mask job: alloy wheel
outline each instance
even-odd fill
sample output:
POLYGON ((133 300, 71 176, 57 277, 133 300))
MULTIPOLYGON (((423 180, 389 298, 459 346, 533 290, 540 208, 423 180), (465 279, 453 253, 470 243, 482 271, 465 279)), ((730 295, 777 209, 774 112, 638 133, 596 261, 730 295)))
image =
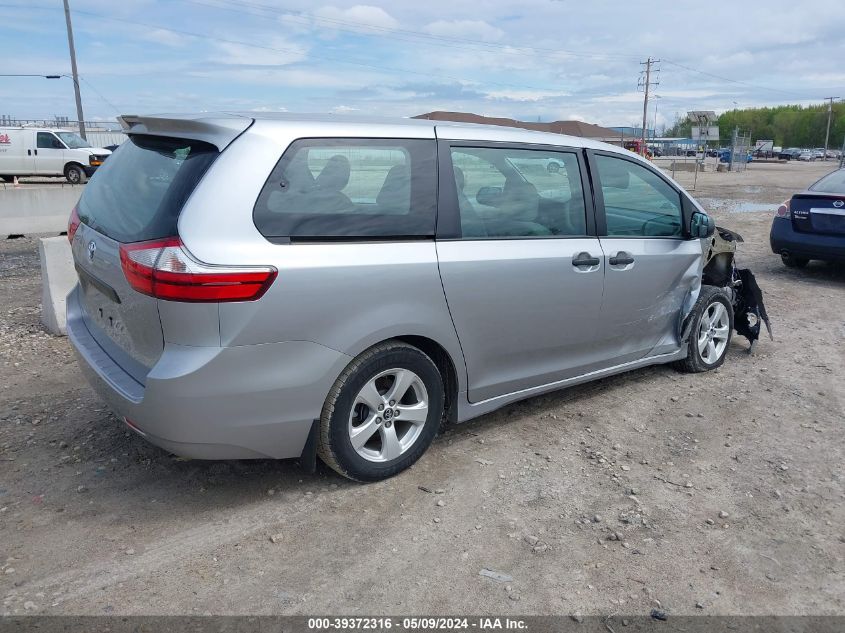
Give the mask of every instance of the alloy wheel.
POLYGON ((360 390, 353 402, 348 425, 349 440, 358 455, 371 462, 386 462, 395 459, 408 451, 420 436, 429 414, 429 397, 422 379, 413 371, 402 368, 395 368, 381 372, 369 380, 360 390))
POLYGON ((697 343, 699 353, 703 362, 709 365, 716 364, 724 353, 728 342, 730 331, 730 325, 728 311, 720 301, 714 301, 705 310, 699 322, 697 343))

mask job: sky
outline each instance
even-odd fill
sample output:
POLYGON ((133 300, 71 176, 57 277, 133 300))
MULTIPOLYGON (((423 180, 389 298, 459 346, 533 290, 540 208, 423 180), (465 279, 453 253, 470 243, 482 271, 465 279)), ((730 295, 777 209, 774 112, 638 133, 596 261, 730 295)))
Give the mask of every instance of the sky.
MULTIPOLYGON (((641 126, 643 93, 637 89, 643 60, 660 59, 647 125, 662 128, 690 110, 716 110, 793 103, 821 103, 825 97, 845 97, 845 3, 841 0, 713 0, 706 4, 684 0, 517 0, 392 0, 148 0, 70 0, 86 120, 112 120, 119 114, 214 111, 326 112, 410 116, 434 110, 455 110, 534 121, 580 120, 607 126, 641 126)), ((62 0, 0 0, 0 74, 67 74, 71 73, 62 0)), ((72 80, 0 76, 0 114, 21 118, 75 117, 72 80)))

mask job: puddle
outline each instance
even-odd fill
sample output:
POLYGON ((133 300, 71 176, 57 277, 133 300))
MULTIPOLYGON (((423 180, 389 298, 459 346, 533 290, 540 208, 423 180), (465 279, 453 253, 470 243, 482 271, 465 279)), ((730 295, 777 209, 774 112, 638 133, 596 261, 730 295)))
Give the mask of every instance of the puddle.
POLYGON ((748 201, 711 198, 701 198, 699 201, 705 209, 714 209, 723 210, 732 213, 767 212, 774 212, 777 208, 777 204, 748 201))

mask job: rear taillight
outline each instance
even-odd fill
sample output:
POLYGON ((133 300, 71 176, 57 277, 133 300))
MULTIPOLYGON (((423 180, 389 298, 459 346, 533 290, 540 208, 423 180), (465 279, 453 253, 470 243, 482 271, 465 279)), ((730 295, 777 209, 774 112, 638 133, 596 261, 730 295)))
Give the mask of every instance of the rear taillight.
POLYGON ((69 242, 72 244, 75 234, 79 227, 80 221, 76 207, 74 207, 71 213, 68 224, 67 235, 69 242))
POLYGON ((776 213, 776 217, 780 217, 785 218, 789 217, 790 213, 790 200, 786 200, 779 206, 776 213))
POLYGON ((214 302, 253 301, 259 299, 271 285, 277 276, 277 270, 271 266, 259 267, 237 267, 208 265, 195 260, 186 250, 178 237, 146 242, 120 245, 121 265, 126 279, 136 291, 160 299, 187 302, 214 302))

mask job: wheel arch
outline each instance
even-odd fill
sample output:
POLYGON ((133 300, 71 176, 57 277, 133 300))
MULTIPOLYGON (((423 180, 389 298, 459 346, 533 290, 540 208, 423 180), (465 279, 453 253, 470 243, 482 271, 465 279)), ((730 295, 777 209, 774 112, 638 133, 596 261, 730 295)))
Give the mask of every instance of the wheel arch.
POLYGON ((74 166, 78 167, 84 171, 84 165, 78 161, 76 160, 71 160, 67 162, 66 162, 63 168, 63 173, 66 173, 68 169, 72 166, 74 166))
POLYGON ((466 371, 461 350, 456 341, 457 350, 450 350, 444 344, 427 334, 405 330, 404 333, 389 334, 381 331, 378 336, 367 337, 345 353, 353 359, 371 348, 391 340, 397 340, 414 346, 430 357, 437 367, 443 379, 444 385, 446 421, 450 423, 457 420, 459 393, 465 389, 466 371))
POLYGON ((459 389, 458 373, 454 362, 447 350, 437 342, 424 336, 414 335, 392 337, 418 348, 431 358, 436 365, 443 379, 445 400, 444 407, 446 422, 453 423, 457 418, 457 400, 459 389))

